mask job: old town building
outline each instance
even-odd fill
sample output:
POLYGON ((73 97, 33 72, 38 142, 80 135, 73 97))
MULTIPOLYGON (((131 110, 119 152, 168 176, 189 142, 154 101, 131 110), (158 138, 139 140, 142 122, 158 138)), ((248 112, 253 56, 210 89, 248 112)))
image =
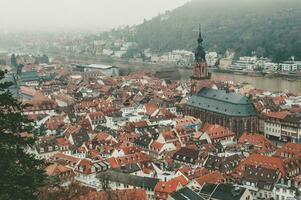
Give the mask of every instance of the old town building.
POLYGON ((187 114, 201 119, 201 121, 210 123, 211 124, 218 124, 229 128, 237 134, 240 134, 246 131, 251 133, 258 132, 258 116, 255 108, 252 102, 248 97, 244 96, 224 90, 218 90, 206 88, 202 88, 198 93, 191 96, 188 101, 186 105, 185 114, 187 114))

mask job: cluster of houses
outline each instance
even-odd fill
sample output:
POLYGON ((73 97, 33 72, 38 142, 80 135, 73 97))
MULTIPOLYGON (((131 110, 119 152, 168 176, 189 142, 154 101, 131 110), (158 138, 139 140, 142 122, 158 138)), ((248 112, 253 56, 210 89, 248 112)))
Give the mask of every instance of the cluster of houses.
MULTIPOLYGON (((191 82, 187 80, 168 81, 157 78, 153 72, 136 71, 120 77, 115 71, 116 67, 100 65, 79 65, 72 70, 61 66, 55 66, 47 71, 44 66, 39 66, 35 75, 56 74, 50 79, 36 79, 34 83, 20 84, 18 96, 25 106, 24 113, 34 121, 35 130, 32 134, 38 135, 38 142, 27 151, 46 161, 46 171, 48 175, 58 177, 61 185, 66 187, 73 182, 77 182, 92 189, 90 193, 79 198, 84 200, 100 196, 102 191, 117 193, 124 190, 129 195, 128 199, 144 199, 168 199, 172 200, 193 199, 210 199, 223 200, 236 199, 245 200, 260 199, 295 200, 300 199, 301 173, 301 144, 299 144, 301 136, 301 100, 296 94, 272 93, 245 86, 226 83, 222 81, 211 81, 211 90, 229 90, 251 98, 258 115, 258 132, 236 132, 222 124, 200 119, 199 117, 186 114, 182 110, 189 101, 191 82)), ((29 70, 25 65, 24 71, 29 70)))
POLYGON ((222 58, 219 63, 219 68, 225 70, 231 70, 245 72, 252 72, 257 71, 274 74, 275 73, 292 75, 297 74, 295 75, 300 75, 301 71, 301 62, 299 61, 295 61, 293 57, 291 60, 278 63, 274 62, 271 60, 267 58, 260 58, 256 56, 247 56, 239 57, 238 60, 234 61, 230 54, 230 57, 222 58))

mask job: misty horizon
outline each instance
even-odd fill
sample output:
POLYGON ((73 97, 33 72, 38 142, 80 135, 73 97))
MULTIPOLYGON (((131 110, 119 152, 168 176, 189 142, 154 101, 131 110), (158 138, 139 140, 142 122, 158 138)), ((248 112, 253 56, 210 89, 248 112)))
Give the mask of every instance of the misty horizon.
POLYGON ((0 0, 0 6, 2 9, 0 13, 0 32, 47 31, 51 32, 60 31, 107 31, 111 29, 129 25, 133 25, 143 23, 144 19, 148 20, 168 10, 172 10, 190 1, 188 0, 154 0, 150 1, 146 0, 130 0, 126 1, 116 0, 89 0, 89 2, 78 0, 55 0, 51 1, 47 0, 28 0, 24 1, 12 0, 0 0))

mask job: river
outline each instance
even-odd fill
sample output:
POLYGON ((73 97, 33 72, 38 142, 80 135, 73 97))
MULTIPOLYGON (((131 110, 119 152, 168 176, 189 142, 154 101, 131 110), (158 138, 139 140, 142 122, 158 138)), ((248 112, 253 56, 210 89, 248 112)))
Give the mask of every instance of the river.
MULTIPOLYGON (((251 76, 234 74, 213 72, 212 79, 225 80, 232 81, 235 83, 241 83, 245 82, 249 83, 255 87, 259 89, 275 92, 276 91, 280 91, 297 93, 301 95, 301 81, 289 81, 283 78, 279 77, 268 78, 266 77, 255 77, 251 76)), ((130 69, 130 71, 150 69, 157 70, 164 67, 160 65, 153 65, 142 63, 133 63, 118 61, 114 60, 113 63, 108 64, 113 64, 120 67, 124 69, 130 69)), ((81 63, 106 63, 101 58, 74 56, 73 61, 81 63)), ((182 68, 176 68, 179 70, 181 79, 188 79, 192 74, 192 69, 182 68)))
POLYGON ((245 82, 249 83, 255 87, 261 89, 275 92, 276 91, 280 91, 297 93, 301 94, 301 81, 289 81, 285 79, 280 77, 276 77, 270 78, 257 76, 255 77, 251 76, 234 74, 222 73, 213 73, 212 76, 213 79, 219 79, 230 80, 234 82, 235 83, 240 83, 245 82))
MULTIPOLYGON (((301 94, 301 81, 289 81, 283 78, 279 77, 267 78, 267 77, 240 75, 236 74, 224 73, 213 72, 212 75, 212 79, 228 81, 232 81, 235 83, 241 83, 245 82, 249 83, 255 87, 256 88, 260 89, 274 92, 279 91, 289 92, 301 94)), ((180 70, 183 79, 188 78, 190 75, 190 70, 180 70)))

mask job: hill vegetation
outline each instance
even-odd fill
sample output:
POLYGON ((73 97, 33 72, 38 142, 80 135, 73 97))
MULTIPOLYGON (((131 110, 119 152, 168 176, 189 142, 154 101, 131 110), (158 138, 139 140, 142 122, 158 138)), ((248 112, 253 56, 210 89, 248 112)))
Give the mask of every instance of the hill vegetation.
POLYGON ((114 30, 110 33, 118 37, 123 37, 131 41, 136 41, 141 49, 151 48, 153 51, 164 52, 179 49, 193 50, 196 46, 196 42, 198 26, 201 23, 204 40, 204 45, 208 50, 223 53, 229 48, 234 50, 239 55, 250 55, 255 52, 259 56, 264 56, 269 57, 276 61, 288 60, 291 56, 295 56, 295 59, 301 60, 301 5, 300 0, 216 0, 193 0, 172 11, 169 11, 139 25, 132 27, 128 27, 121 30, 114 30))

